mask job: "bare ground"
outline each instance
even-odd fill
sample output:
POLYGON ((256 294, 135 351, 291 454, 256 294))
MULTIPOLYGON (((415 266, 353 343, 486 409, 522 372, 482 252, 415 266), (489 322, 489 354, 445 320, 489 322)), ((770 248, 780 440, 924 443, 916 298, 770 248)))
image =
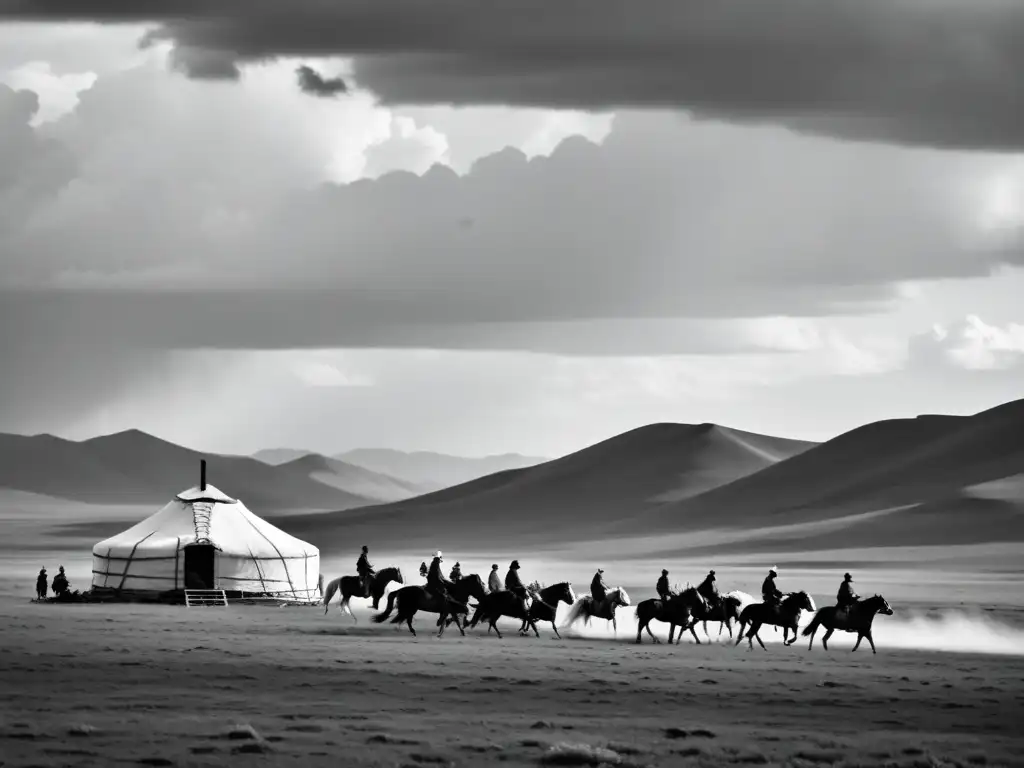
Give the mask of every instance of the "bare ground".
POLYGON ((578 639, 554 640, 549 627, 539 640, 516 637, 512 625, 502 641, 477 629, 464 639, 452 628, 443 639, 433 637, 431 616, 418 615, 418 639, 391 625, 373 626, 315 608, 242 607, 194 609, 143 606, 37 605, 15 597, 0 597, 0 766, 226 765, 436 766, 489 765, 724 765, 855 766, 1024 765, 1024 658, 880 650, 851 654, 849 641, 829 653, 769 643, 767 652, 715 645, 658 645, 578 639))

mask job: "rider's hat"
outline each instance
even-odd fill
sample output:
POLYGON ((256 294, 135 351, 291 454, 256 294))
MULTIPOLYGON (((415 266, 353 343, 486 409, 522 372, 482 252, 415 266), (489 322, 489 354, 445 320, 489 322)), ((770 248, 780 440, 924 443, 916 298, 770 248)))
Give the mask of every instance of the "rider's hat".
POLYGON ((852 577, 850 573, 848 572, 844 574, 844 579, 852 581, 852 577))
POLYGON ((365 545, 362 546, 362 551, 364 552, 368 552, 368 547, 365 545))
POLYGON ((602 568, 600 568, 596 571, 599 573, 604 573, 604 569, 602 568))
POLYGON ((667 569, 663 569, 662 571, 662 575, 668 575, 669 571, 667 569))
POLYGON ((437 552, 436 550, 434 557, 437 558, 442 559, 442 553, 439 549, 437 552))
POLYGON ((777 567, 773 566, 769 569, 769 573, 777 575, 776 568, 777 567))
POLYGON ((499 566, 496 562, 495 564, 492 564, 492 570, 495 570, 499 568, 499 566))
POLYGON ((715 576, 715 572, 713 569, 709 571, 709 576, 713 577, 715 576))
POLYGON ((520 564, 519 564, 518 560, 513 560, 510 564, 510 568, 516 569, 520 568, 520 564))
POLYGON ((458 561, 456 562, 454 567, 460 567, 460 563, 458 561))

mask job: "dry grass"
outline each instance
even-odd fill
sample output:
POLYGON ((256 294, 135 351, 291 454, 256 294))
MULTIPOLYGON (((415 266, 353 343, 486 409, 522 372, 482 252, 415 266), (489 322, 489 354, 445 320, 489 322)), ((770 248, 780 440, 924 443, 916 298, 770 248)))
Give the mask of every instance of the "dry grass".
POLYGON ((880 649, 878 657, 773 646, 758 654, 722 645, 669 647, 593 641, 519 638, 510 632, 502 642, 484 632, 413 637, 390 626, 355 625, 315 609, 250 607, 193 609, 147 606, 55 606, 0 599, 4 654, 0 672, 0 759, 8 765, 71 766, 149 765, 414 766, 537 765, 682 766, 737 766, 937 768, 1020 765, 1024 744, 1018 724, 1024 703, 1024 660, 1011 657, 937 655, 880 649))

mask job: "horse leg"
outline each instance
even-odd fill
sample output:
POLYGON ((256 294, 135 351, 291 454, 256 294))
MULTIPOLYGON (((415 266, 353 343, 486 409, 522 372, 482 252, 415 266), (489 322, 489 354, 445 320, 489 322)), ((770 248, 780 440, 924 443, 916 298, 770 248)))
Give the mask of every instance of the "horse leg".
POLYGON ((536 637, 538 638, 540 637, 538 628, 537 627, 535 622, 531 619, 529 623, 532 628, 534 632, 536 637))
POLYGON ((465 637, 464 623, 459 620, 458 617, 455 617, 454 620, 457 627, 460 631, 461 636, 465 637))
POLYGON ((766 651, 766 648, 763 643, 757 631, 754 631, 754 637, 758 642, 762 649, 766 651))
POLYGON ((817 627, 812 627, 812 630, 810 634, 810 641, 808 650, 810 651, 813 650, 813 645, 814 639, 816 632, 817 627))
POLYGON ((416 633, 412 625, 412 615, 409 615, 406 620, 408 627, 413 636, 416 636, 416 633))
POLYGON ((557 639, 561 639, 557 629, 557 627, 554 620, 551 621, 551 622, 554 633, 557 639))
POLYGON ((744 637, 744 633, 746 629, 746 624, 740 620, 739 627, 737 637, 734 645, 738 646, 744 637))
POLYGON ((613 613, 613 615, 611 621, 611 622, 613 626, 613 636, 617 638, 617 622, 615 617, 613 613))
POLYGON ((502 639, 502 635, 497 627, 497 623, 498 617, 492 616, 490 620, 489 632, 493 628, 498 638, 502 639))
POLYGON ((447 613, 443 608, 438 623, 439 629, 437 637, 442 637, 444 632, 447 625, 446 620, 448 617, 447 613))
POLYGON ((858 636, 854 646, 851 650, 851 652, 856 652, 860 645, 864 637, 863 633, 858 632, 858 636))
MULTIPOLYGON (((730 640, 731 640, 733 636, 732 623, 731 619, 727 617, 723 625, 728 629, 730 640)), ((721 625, 720 628, 719 636, 721 635, 722 627, 721 625)))
POLYGON ((696 644, 700 645, 701 643, 695 631, 696 621, 692 621, 687 628, 688 628, 695 640, 696 644))
POLYGON ((340 608, 343 613, 347 612, 353 619, 354 623, 359 623, 353 612, 351 608, 350 601, 350 597, 344 597, 342 601, 340 608))
MULTIPOLYGON (((655 644, 660 644, 660 640, 654 635, 650 628, 649 621, 644 623, 643 627, 647 632, 650 636, 655 644)), ((638 644, 640 641, 640 630, 638 627, 638 644)), ((674 630, 674 624, 673 627, 674 630)))
POLYGON ((873 640, 872 633, 870 629, 868 629, 865 634, 865 636, 868 640, 872 650, 873 654, 877 654, 873 640))
POLYGON ((834 632, 834 628, 829 628, 824 636, 823 635, 822 642, 823 647, 826 651, 828 650, 827 643, 828 639, 831 637, 834 632))
POLYGON ((707 626, 707 621, 705 618, 702 622, 702 625, 706 636, 710 641, 710 637, 707 626))

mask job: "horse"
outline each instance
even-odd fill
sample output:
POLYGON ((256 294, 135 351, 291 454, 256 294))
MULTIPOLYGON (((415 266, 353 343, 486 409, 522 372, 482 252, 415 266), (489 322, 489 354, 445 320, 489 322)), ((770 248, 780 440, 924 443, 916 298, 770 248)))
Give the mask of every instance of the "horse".
POLYGON ((569 628, 577 620, 582 616, 585 620, 585 624, 589 626, 590 618, 602 618, 612 623, 614 631, 617 637, 617 624, 615 612, 618 607, 625 607, 630 605, 630 599, 624 588, 616 587, 607 591, 606 598, 598 608, 597 613, 593 609, 593 598, 590 594, 580 598, 572 607, 567 618, 562 624, 563 629, 569 628))
MULTIPOLYGON (((558 601, 571 605, 575 600, 575 595, 568 581, 539 590, 534 598, 530 601, 527 614, 523 615, 520 599, 507 589, 489 593, 479 603, 469 626, 474 628, 481 619, 487 618, 489 624, 488 631, 495 630, 500 640, 502 636, 497 626, 498 619, 503 616, 520 619, 522 623, 519 632, 525 634, 528 627, 533 629, 535 636, 540 637, 535 621, 542 620, 550 621, 554 627, 558 601)), ((554 633, 558 636, 557 627, 554 633)))
MULTIPOLYGON (((540 600, 534 599, 530 607, 530 617, 535 621, 549 621, 552 625, 556 638, 561 639, 556 626, 557 603, 563 602, 570 606, 575 603, 577 598, 570 582, 563 582, 541 589, 538 593, 540 600)), ((523 633, 526 629, 526 622, 524 621, 519 631, 523 633)))
POLYGON ((876 594, 872 597, 854 603, 841 618, 837 616, 839 612, 837 606, 828 606, 818 611, 809 625, 803 630, 802 635, 810 638, 809 650, 813 649, 814 636, 819 626, 823 626, 828 630, 822 638, 823 648, 828 651, 827 642, 836 629, 847 632, 856 632, 858 636, 852 651, 856 651, 864 638, 868 639, 873 653, 877 653, 873 641, 871 627, 876 614, 892 616, 894 611, 882 595, 876 594))
MULTIPOLYGON (((636 606, 635 615, 638 622, 636 644, 642 644, 642 633, 644 628, 656 644, 661 642, 650 629, 649 624, 653 619, 670 624, 669 645, 673 640, 676 626, 680 627, 679 636, 682 636, 683 628, 691 628, 695 622, 693 618, 698 609, 706 609, 705 600, 694 587, 689 587, 676 595, 671 595, 666 601, 659 598, 653 598, 642 601, 636 606)), ((700 644, 699 640, 694 632, 695 641, 700 644)))
POLYGON ((748 644, 752 649, 752 640, 757 639, 762 649, 767 650, 759 636, 758 632, 762 625, 767 624, 784 627, 784 645, 790 645, 797 641, 799 616, 803 610, 815 611, 814 603, 806 592, 800 591, 786 595, 778 607, 762 603, 753 603, 744 608, 739 616, 740 630, 735 644, 742 642, 744 630, 749 623, 751 629, 747 633, 748 644), (789 629, 793 629, 793 640, 787 640, 789 629))
MULTIPOLYGON (((713 606, 706 601, 696 607, 693 612, 693 623, 687 627, 696 640, 697 638, 694 628, 697 622, 701 622, 706 636, 710 640, 707 625, 708 620, 720 622, 719 636, 721 635, 723 628, 727 628, 731 640, 733 637, 732 622, 739 617, 743 601, 739 594, 730 593, 720 596, 720 601, 718 605, 713 606)), ((680 631, 679 637, 681 640, 682 631, 680 631)))
MULTIPOLYGON (((347 611, 356 623, 358 622, 349 604, 351 597, 365 598, 361 581, 358 576, 342 576, 328 583, 323 600, 325 607, 325 615, 328 611, 329 603, 340 587, 342 598, 340 608, 343 613, 347 611)), ((387 586, 393 581, 404 585, 403 577, 400 568, 389 566, 378 571, 372 578, 370 588, 373 609, 376 610, 387 586)))
POLYGON ((468 598, 473 597, 480 601, 487 594, 479 574, 470 574, 449 585, 450 599, 443 603, 427 588, 417 585, 410 585, 390 593, 385 611, 372 617, 373 623, 383 623, 387 621, 393 609, 397 603, 397 614, 390 622, 396 624, 406 622, 411 633, 416 636, 412 623, 412 619, 418 611, 440 614, 438 637, 442 636, 447 625, 446 620, 451 613, 461 634, 465 636, 463 623, 457 617, 469 613, 468 598))

